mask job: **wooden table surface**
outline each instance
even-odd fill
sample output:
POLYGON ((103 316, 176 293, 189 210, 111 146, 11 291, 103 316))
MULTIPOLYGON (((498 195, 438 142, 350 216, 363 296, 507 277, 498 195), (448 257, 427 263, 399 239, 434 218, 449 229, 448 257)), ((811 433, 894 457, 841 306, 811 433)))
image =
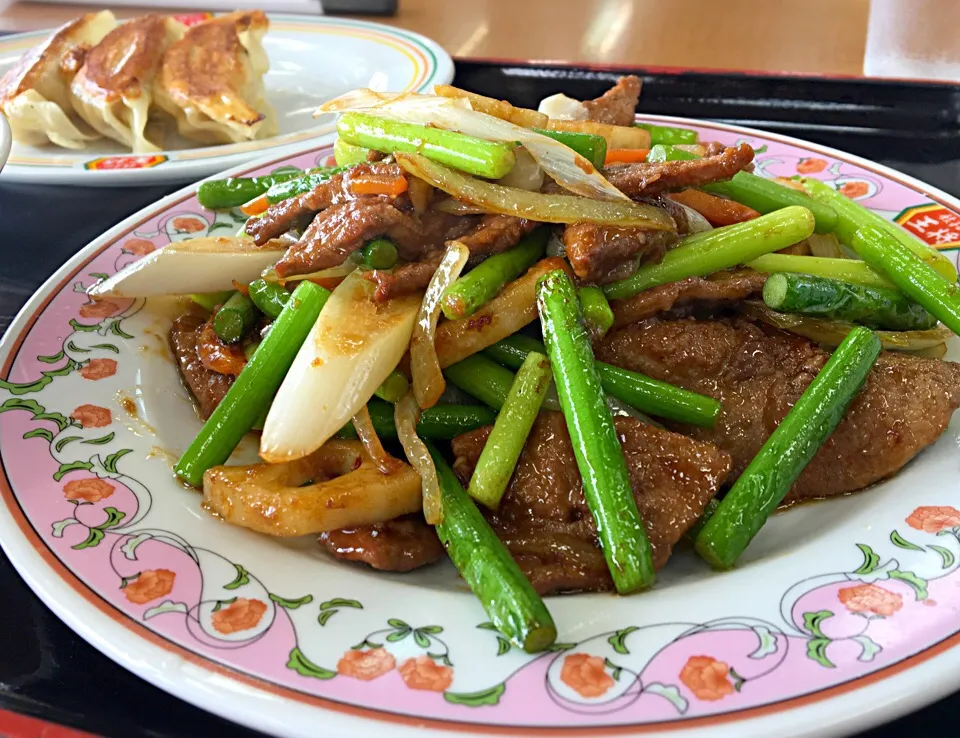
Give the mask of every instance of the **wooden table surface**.
MULTIPOLYGON (((842 75, 862 75, 867 35, 870 0, 706 0, 472 0, 400 0, 396 17, 372 19, 422 33, 436 40, 454 56, 469 57, 520 58, 643 65, 842 75)), ((960 65, 960 0, 878 0, 899 7, 906 16, 896 27, 908 28, 921 56, 948 58, 960 65)), ((0 31, 24 31, 54 26, 97 6, 14 2, 0 11, 0 31)), ((120 17, 141 14, 143 10, 124 8, 117 11, 120 17)))

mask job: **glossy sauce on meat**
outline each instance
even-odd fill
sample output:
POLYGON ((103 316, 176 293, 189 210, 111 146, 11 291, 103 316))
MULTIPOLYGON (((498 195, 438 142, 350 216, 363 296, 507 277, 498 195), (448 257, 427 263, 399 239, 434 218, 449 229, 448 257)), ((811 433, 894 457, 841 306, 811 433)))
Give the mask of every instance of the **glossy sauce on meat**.
POLYGON ((205 318, 192 314, 186 314, 176 319, 171 327, 169 334, 169 343, 184 383, 196 400, 198 412, 203 419, 207 419, 226 394, 233 381, 234 377, 209 370, 203 364, 197 350, 199 334, 206 322, 205 318))
MULTIPOLYGON (((491 524, 540 594, 568 591, 600 591, 612 589, 612 581, 596 536, 596 525, 583 494, 582 484, 563 415, 543 411, 534 425, 510 483, 496 513, 486 513, 491 524)), ((708 501, 713 498, 729 472, 730 458, 714 446, 644 424, 632 418, 617 417, 614 421, 624 452, 637 505, 652 546, 655 566, 663 566, 684 532, 697 521, 708 501)), ((491 429, 485 428, 454 438, 455 472, 467 484, 491 429)))
POLYGON ((318 539, 322 546, 337 558, 366 564, 375 569, 394 572, 406 572, 435 562, 444 557, 445 551, 433 528, 426 523, 420 515, 404 517, 382 523, 322 533, 318 539))
MULTIPOLYGON (((733 479, 741 473, 826 362, 829 354, 805 338, 741 320, 661 320, 654 318, 610 333, 595 348, 598 359, 713 397, 723 402, 723 410, 714 428, 674 427, 695 438, 714 443, 733 457, 733 479)), ((960 365, 885 351, 879 358, 861 392, 834 433, 812 459, 793 487, 786 502, 843 494, 863 488, 892 475, 942 434, 960 403, 960 365)))

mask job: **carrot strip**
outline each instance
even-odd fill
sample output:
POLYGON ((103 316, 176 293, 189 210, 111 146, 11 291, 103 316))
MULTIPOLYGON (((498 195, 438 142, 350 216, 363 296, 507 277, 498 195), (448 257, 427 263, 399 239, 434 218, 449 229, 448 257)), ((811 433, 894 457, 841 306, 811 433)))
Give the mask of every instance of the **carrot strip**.
POLYGON ((405 177, 400 176, 395 178, 373 177, 366 178, 362 177, 351 178, 350 183, 350 188, 354 195, 376 195, 399 196, 408 190, 408 183, 405 177))
POLYGON ((250 216, 254 216, 259 215, 266 211, 270 204, 265 193, 249 201, 240 207, 241 212, 245 215, 250 216))
POLYGON ((755 210, 735 201, 722 198, 694 189, 686 189, 682 191, 670 194, 670 198, 696 211, 702 215, 715 227, 730 225, 758 218, 761 214, 755 210))
POLYGON ((616 148, 612 149, 608 149, 605 158, 605 166, 614 163, 631 163, 644 162, 650 150, 646 148, 635 149, 616 148))

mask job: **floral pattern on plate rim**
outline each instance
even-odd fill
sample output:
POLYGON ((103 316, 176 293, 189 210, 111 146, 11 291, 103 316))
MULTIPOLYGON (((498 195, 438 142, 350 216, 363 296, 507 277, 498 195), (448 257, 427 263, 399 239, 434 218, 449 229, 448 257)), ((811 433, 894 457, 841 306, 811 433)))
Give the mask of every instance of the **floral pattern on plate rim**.
MULTIPOLYGON (((772 704, 857 679, 895 663, 958 631, 945 613, 960 604, 960 510, 948 504, 906 506, 896 529, 851 542, 849 565, 784 583, 774 618, 732 614, 703 621, 628 623, 554 646, 546 654, 528 655, 517 650, 478 615, 475 623, 407 622, 378 605, 337 592, 275 592, 254 561, 236 561, 168 529, 151 527, 152 489, 124 471, 128 460, 150 445, 123 428, 115 408, 117 375, 136 358, 130 325, 143 308, 143 300, 86 301, 87 287, 155 249, 184 238, 235 231, 245 219, 237 213, 210 213, 189 197, 148 218, 91 259, 43 309, 14 356, 7 380, 0 380, 0 436, 4 466, 24 514, 52 552, 98 596, 154 633, 203 657, 267 682, 337 701, 403 714, 480 724, 562 726, 662 723, 772 704), (73 382, 71 407, 49 402, 52 385, 73 382), (340 645, 337 656, 314 653, 318 633, 340 645), (481 647, 482 665, 460 654, 481 647), (906 635, 897 623, 913 623, 906 635), (365 613, 362 621, 347 614, 365 613)), ((770 140, 758 149, 757 170, 766 176, 816 175, 891 219, 910 220, 913 232, 938 245, 960 240, 957 214, 928 200, 906 186, 855 165, 770 140)), ((329 148, 294 156, 277 164, 305 167, 328 162, 329 148)), ((709 137, 730 143, 744 136, 710 129, 709 137)))

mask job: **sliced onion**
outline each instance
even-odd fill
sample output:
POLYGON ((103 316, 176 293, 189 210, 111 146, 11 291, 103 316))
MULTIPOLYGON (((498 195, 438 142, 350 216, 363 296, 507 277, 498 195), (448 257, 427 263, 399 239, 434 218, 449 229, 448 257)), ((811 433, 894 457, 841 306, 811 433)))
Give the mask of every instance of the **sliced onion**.
POLYGON ((342 264, 319 271, 302 274, 297 274, 281 277, 277 273, 273 267, 266 269, 261 276, 266 281, 281 284, 306 280, 321 282, 329 280, 341 280, 357 268, 357 263, 352 259, 346 259, 342 264))
MULTIPOLYGON (((823 345, 834 347, 839 345, 855 325, 850 322, 826 320, 776 312, 758 302, 747 300, 744 304, 744 311, 747 316, 784 330, 800 335, 823 345)), ((908 352, 920 351, 936 347, 950 339, 954 334, 942 324, 930 330, 910 331, 875 331, 884 349, 908 352)))
POLYGON ((420 179, 413 177, 408 179, 408 189, 407 193, 413 206, 415 212, 419 215, 421 215, 430 209, 431 200, 434 190, 432 186, 420 179))
POLYGON ((275 264, 286 250, 287 244, 273 240, 262 246, 257 246, 248 238, 219 236, 191 239, 172 244, 151 253, 91 288, 87 293, 91 298, 120 297, 129 298, 202 293, 231 290, 235 281, 247 283, 258 278, 263 270, 275 264))
POLYGON ((560 269, 572 276, 569 264, 565 260, 554 257, 547 257, 532 265, 527 272, 505 286, 499 294, 470 316, 462 319, 445 321, 437 328, 435 345, 440 367, 446 367, 482 350, 515 333, 537 318, 536 293, 536 284, 543 275, 560 269))
POLYGON ((439 525, 443 520, 443 515, 439 484, 436 469, 429 451, 416 432, 416 428, 420 415, 420 408, 412 392, 408 392, 395 406, 395 424, 397 428, 398 438, 404 450, 407 460, 417 471, 421 479, 424 517, 429 525, 439 525))
POLYGON ((332 293, 307 339, 301 347, 270 408, 261 437, 260 454, 266 462, 277 463, 302 458, 321 446, 362 408, 400 360, 409 344, 421 300, 418 294, 394 298, 386 303, 376 303, 373 296, 374 285, 353 271, 332 293))
POLYGON ((441 306, 441 299, 446 290, 456 281, 466 264, 470 254, 469 249, 461 243, 454 241, 449 244, 443 257, 426 290, 415 325, 410 346, 410 360, 413 392, 420 407, 425 409, 436 405, 445 388, 445 382, 440 367, 435 346, 436 332, 441 306))
POLYGON ((402 462, 390 455, 384 448, 375 430, 368 408, 365 404, 361 409, 352 419, 353 426, 365 450, 382 474, 388 475, 400 470, 403 466, 402 462))
POLYGON ((642 227, 657 230, 675 231, 676 226, 673 220, 663 211, 651 205, 624 200, 598 200, 563 194, 547 194, 506 187, 469 176, 419 155, 397 154, 397 163, 407 172, 426 181, 461 201, 481 207, 487 212, 505 214, 541 222, 563 223, 586 222, 627 227, 642 227))
POLYGON ((817 257, 838 258, 845 258, 845 255, 837 238, 832 232, 825 234, 813 234, 806 240, 812 255, 817 257))
POLYGON ((547 115, 529 109, 516 107, 506 101, 484 96, 447 85, 435 85, 433 89, 434 94, 442 97, 453 98, 464 98, 469 101, 472 109, 510 122, 526 128, 545 128, 547 124, 547 115))
MULTIPOLYGON (((481 215, 486 213, 485 209, 481 207, 463 202, 452 197, 447 197, 435 203, 431 209, 441 212, 457 215, 481 215)), ((415 177, 410 177, 411 180, 422 181, 415 177)))
MULTIPOLYGON (((545 177, 544 171, 532 156, 524 148, 518 148, 515 155, 515 164, 508 174, 497 181, 501 185, 531 191, 538 191, 542 187, 545 177)), ((414 181, 423 181, 416 178, 410 178, 414 181)))
POLYGON ((674 201, 676 205, 679 205, 686 212, 688 227, 688 234, 698 233, 713 230, 713 227, 707 219, 699 212, 681 203, 674 201))
POLYGON ((501 119, 473 110, 466 98, 447 98, 409 93, 390 98, 390 94, 361 89, 350 92, 323 105, 318 112, 374 111, 376 115, 412 123, 438 126, 490 141, 516 142, 522 145, 554 180, 563 187, 585 197, 613 200, 625 200, 629 199, 604 178, 591 163, 568 147, 551 138, 501 119))

